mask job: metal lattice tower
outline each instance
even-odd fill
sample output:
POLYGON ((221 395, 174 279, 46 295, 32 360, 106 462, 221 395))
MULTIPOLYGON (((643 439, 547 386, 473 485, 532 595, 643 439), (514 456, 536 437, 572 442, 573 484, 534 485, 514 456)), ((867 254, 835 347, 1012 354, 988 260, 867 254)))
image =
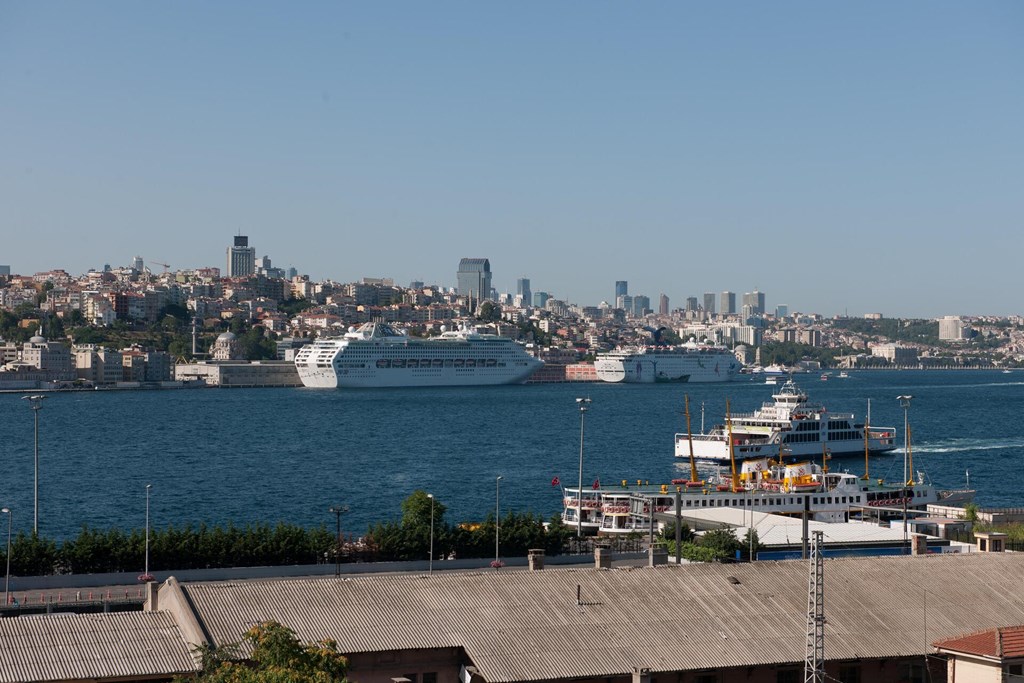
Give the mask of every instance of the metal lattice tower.
POLYGON ((821 551, 823 540, 823 531, 813 531, 809 551, 809 573, 805 663, 804 683, 825 683, 824 667, 824 627, 825 623, 823 597, 824 584, 823 577, 823 557, 821 551))

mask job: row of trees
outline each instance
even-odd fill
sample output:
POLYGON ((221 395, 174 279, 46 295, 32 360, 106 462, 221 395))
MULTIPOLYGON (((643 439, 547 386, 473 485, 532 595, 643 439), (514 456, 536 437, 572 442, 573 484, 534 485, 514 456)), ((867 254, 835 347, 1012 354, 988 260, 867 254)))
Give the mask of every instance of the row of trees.
MULTIPOLYGON (((750 529, 742 541, 729 529, 719 529, 708 531, 698 537, 689 528, 684 521, 680 529, 680 554, 683 559, 696 562, 726 562, 736 560, 749 561, 757 552, 759 544, 756 530, 750 529)), ((667 524, 661 535, 660 541, 668 550, 670 556, 676 553, 676 533, 674 524, 667 524)))
MULTIPOLYGON (((283 523, 273 526, 266 524, 185 527, 150 530, 149 561, 150 569, 172 570, 250 566, 274 566, 361 561, 400 561, 428 559, 433 542, 433 559, 523 557, 531 549, 544 549, 549 556, 567 552, 576 530, 566 527, 556 515, 547 523, 532 513, 509 512, 498 520, 492 512, 482 522, 450 524, 445 520, 447 506, 418 489, 403 501, 401 519, 374 524, 363 539, 339 539, 324 526, 310 529, 283 523)), ((145 564, 146 541, 144 530, 98 530, 84 527, 76 537, 60 542, 21 532, 11 542, 11 573, 20 576, 143 571, 145 564)), ((682 527, 682 557, 695 561, 727 561, 750 552, 751 537, 741 542, 730 530, 712 531, 697 538, 684 523, 682 527)), ((675 553, 675 530, 670 524, 658 540, 675 553)), ((0 564, 7 559, 0 551, 0 564)), ((756 552, 756 532, 752 543, 756 552)))
POLYGON ((492 512, 482 522, 452 525, 445 521, 446 506, 418 489, 402 502, 402 518, 396 522, 382 522, 371 527, 366 538, 366 544, 380 560, 415 560, 430 557, 431 529, 433 523, 433 549, 435 558, 455 557, 462 558, 492 557, 497 553, 504 556, 525 556, 529 549, 544 549, 547 554, 558 554, 562 552, 566 539, 572 532, 563 525, 559 517, 554 517, 546 527, 541 518, 530 513, 508 512, 496 526, 496 517, 492 512))
MULTIPOLYGON (((257 524, 240 527, 230 524, 225 527, 191 526, 150 530, 149 563, 151 568, 187 569, 244 566, 277 566, 323 562, 336 546, 334 534, 323 527, 312 529, 281 523, 275 526, 257 524)), ((22 533, 11 540, 11 573, 19 576, 143 571, 145 562, 145 533, 142 529, 125 532, 119 529, 101 530, 83 528, 76 537, 61 542, 22 533)))

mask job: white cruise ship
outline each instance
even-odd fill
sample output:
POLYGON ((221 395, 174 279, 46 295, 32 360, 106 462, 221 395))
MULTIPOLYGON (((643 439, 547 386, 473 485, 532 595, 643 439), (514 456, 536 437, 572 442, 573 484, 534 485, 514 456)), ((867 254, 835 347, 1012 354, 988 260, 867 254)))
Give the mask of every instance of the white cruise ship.
POLYGON ((695 383, 732 381, 742 366, 728 348, 719 346, 701 345, 691 341, 679 346, 623 347, 607 353, 599 354, 594 364, 598 379, 607 382, 647 383, 664 382, 684 382, 695 383))
POLYGON ((411 337, 386 323, 372 322, 350 330, 341 338, 320 339, 300 349, 296 355, 295 362, 299 377, 306 387, 329 388, 360 388, 438 386, 471 386, 522 383, 544 363, 526 353, 522 345, 509 338, 490 334, 481 334, 466 326, 456 331, 446 331, 443 326, 440 336, 429 338, 411 337))

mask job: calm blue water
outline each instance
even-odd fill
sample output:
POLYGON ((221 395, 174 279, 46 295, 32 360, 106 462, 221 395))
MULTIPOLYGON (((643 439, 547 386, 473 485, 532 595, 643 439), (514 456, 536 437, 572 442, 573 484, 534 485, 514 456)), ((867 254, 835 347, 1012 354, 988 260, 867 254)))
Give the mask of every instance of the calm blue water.
MULTIPOLYGON (((703 403, 708 426, 722 418, 727 397, 734 411, 751 411, 769 398, 775 388, 743 378, 728 385, 537 385, 467 389, 329 390, 287 389, 90 392, 50 394, 40 415, 40 533, 57 538, 75 534, 81 526, 143 528, 146 482, 152 483, 151 513, 154 526, 259 521, 334 526, 330 505, 348 504, 352 510, 341 519, 345 531, 363 533, 370 521, 399 517, 401 501, 417 488, 432 492, 448 507, 448 522, 480 519, 495 506, 495 477, 501 475, 501 510, 533 511, 547 517, 560 510, 560 494, 550 483, 555 475, 567 484, 577 481, 580 421, 574 398, 583 394, 594 399, 586 418, 585 481, 633 479, 667 482, 689 468, 673 458, 673 434, 684 430, 683 393, 690 395, 694 431, 699 431, 703 403)), ((832 411, 854 411, 861 419, 871 398, 873 426, 897 426, 901 443, 903 415, 895 396, 915 395, 910 413, 916 466, 942 487, 963 487, 967 470, 981 506, 1020 506, 1024 464, 1024 375, 985 371, 854 371, 848 379, 819 380, 817 374, 798 377, 801 387, 832 411)), ((33 465, 32 412, 19 395, 1 395, 0 406, 0 505, 13 507, 15 530, 31 530, 33 465)), ((872 460, 872 475, 898 480, 903 474, 902 451, 872 460)), ((832 462, 831 467, 862 473, 863 459, 832 462)))

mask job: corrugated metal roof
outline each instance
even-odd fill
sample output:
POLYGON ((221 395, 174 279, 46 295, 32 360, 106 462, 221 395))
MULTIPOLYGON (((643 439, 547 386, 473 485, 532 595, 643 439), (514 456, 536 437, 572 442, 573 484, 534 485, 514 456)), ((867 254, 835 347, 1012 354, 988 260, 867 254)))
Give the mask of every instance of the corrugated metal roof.
MULTIPOLYGON (((744 564, 699 564, 625 570, 546 570, 538 572, 500 570, 475 573, 436 572, 431 576, 417 575, 183 584, 198 616, 216 643, 237 642, 251 624, 271 618, 293 628, 302 639, 334 638, 347 653, 461 646, 489 682, 620 675, 637 666, 663 671, 798 662, 804 659, 808 566, 801 561, 744 564), (581 586, 583 605, 576 604, 576 584, 581 586)), ((826 656, 831 659, 897 657, 928 652, 931 641, 977 629, 1024 624, 1024 554, 975 554, 919 557, 851 558, 825 561, 826 656)))
POLYGON ((53 614, 0 619, 0 683, 19 683, 25 681, 52 681, 74 679, 102 679, 197 672, 198 667, 193 660, 188 646, 171 616, 163 612, 137 613, 126 612, 103 614, 53 614))

